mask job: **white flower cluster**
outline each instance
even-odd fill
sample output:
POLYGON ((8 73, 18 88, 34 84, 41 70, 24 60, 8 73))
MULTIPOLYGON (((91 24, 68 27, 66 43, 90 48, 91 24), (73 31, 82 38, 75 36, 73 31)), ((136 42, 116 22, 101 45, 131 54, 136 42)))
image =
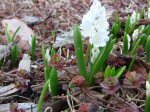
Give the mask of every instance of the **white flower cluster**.
POLYGON ((106 44, 109 39, 109 33, 108 28, 109 30, 109 24, 107 20, 106 14, 106 10, 105 9, 101 4, 99 1, 100 0, 94 0, 92 5, 86 15, 83 16, 82 22, 80 26, 82 34, 84 37, 88 37, 90 38, 89 40, 90 44, 94 46, 92 52, 93 50, 92 54, 94 58, 92 59, 92 63, 94 62, 95 56, 96 56, 98 55, 94 53, 97 53, 98 53, 99 49, 97 48, 106 46, 106 44), (95 49, 97 49, 96 52, 95 51, 95 49))
POLYGON ((134 10, 131 16, 131 20, 130 21, 131 25, 135 24, 137 20, 138 21, 140 18, 140 13, 136 13, 134 10))

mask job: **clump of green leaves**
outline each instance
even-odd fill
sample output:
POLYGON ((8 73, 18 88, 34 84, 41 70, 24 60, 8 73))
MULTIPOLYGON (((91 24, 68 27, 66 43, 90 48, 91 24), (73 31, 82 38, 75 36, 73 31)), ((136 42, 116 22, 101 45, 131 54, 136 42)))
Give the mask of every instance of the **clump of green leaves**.
POLYGON ((43 103, 44 97, 48 91, 49 89, 52 96, 57 96, 58 94, 58 82, 59 84, 58 80, 58 76, 56 68, 54 67, 49 66, 49 64, 48 64, 50 60, 48 60, 48 56, 50 55, 50 56, 54 56, 55 52, 55 51, 52 47, 51 51, 51 55, 49 54, 50 53, 46 51, 45 48, 44 43, 42 46, 42 53, 44 61, 45 68, 44 66, 45 72, 45 78, 46 82, 42 91, 42 93, 39 100, 38 105, 38 112, 41 112, 41 108, 43 103))
POLYGON ((104 75, 104 79, 107 79, 109 77, 113 77, 120 78, 120 77, 125 70, 126 68, 126 66, 124 66, 116 70, 115 67, 112 67, 112 68, 108 65, 105 71, 104 75))
POLYGON ((12 42, 14 42, 14 39, 16 35, 20 28, 21 27, 18 27, 12 37, 10 34, 10 30, 8 24, 6 24, 5 31, 7 39, 9 43, 12 42))
POLYGON ((75 26, 74 31, 74 42, 75 50, 77 58, 78 65, 80 73, 80 75, 84 77, 89 85, 93 84, 94 80, 94 76, 96 73, 97 72, 98 72, 100 68, 105 68, 102 66, 106 65, 104 64, 110 53, 114 45, 115 41, 115 39, 109 39, 111 40, 107 43, 106 47, 102 48, 101 51, 92 65, 92 66, 89 73, 87 73, 85 61, 84 56, 83 47, 81 34, 80 30, 78 26, 75 26))
POLYGON ((12 61, 14 66, 15 66, 18 60, 19 52, 17 45, 15 44, 12 49, 11 52, 12 61))

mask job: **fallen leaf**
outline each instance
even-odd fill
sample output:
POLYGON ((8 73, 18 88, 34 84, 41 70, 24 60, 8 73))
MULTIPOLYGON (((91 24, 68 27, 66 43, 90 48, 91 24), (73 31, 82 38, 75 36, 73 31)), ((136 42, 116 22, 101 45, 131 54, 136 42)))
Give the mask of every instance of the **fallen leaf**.
MULTIPOLYGON (((12 94, 17 92, 18 90, 15 85, 16 84, 12 84, 2 87, 0 87, 0 100, 2 96, 3 97, 4 97, 12 94)), ((0 110, 0 112, 1 112, 1 111, 0 110)))
POLYGON ((24 54, 22 59, 19 63, 18 71, 19 70, 24 70, 28 72, 30 72, 31 66, 31 62, 30 58, 31 58, 28 54, 24 54))
MULTIPOLYGON (((31 111, 31 106, 33 110, 32 111, 33 112, 37 112, 37 107, 36 109, 37 105, 33 103, 18 103, 18 109, 22 109, 26 111, 24 112, 31 112, 31 111)), ((1 104, 0 107, 0 112, 10 112, 10 103, 6 104, 1 104)))

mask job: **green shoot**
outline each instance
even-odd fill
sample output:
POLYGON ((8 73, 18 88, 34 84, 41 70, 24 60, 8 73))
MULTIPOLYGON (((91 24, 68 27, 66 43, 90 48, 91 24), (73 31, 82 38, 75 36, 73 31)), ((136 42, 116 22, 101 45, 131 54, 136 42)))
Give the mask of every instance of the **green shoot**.
POLYGON ((150 35, 147 39, 146 46, 146 54, 147 62, 150 62, 150 49, 149 51, 150 45, 150 35))
POLYGON ((132 60, 129 66, 128 71, 130 71, 131 70, 136 59, 136 55, 135 55, 132 60))
POLYGON ((86 66, 84 56, 83 47, 81 33, 79 27, 80 26, 75 26, 74 31, 74 40, 75 52, 77 57, 77 61, 80 73, 81 77, 82 75, 87 81, 88 79, 86 70, 86 66))
POLYGON ((128 53, 128 37, 126 32, 124 33, 123 42, 123 54, 127 55, 128 53))
POLYGON ((128 35, 130 32, 130 28, 131 30, 130 25, 131 27, 130 20, 130 16, 128 14, 128 16, 125 27, 125 31, 128 35))
POLYGON ((32 44, 31 48, 32 58, 34 61, 35 57, 36 45, 36 33, 33 38, 32 36, 32 44))
POLYGON ((14 42, 14 39, 16 35, 20 28, 21 27, 18 27, 12 37, 11 38, 10 31, 8 24, 6 24, 5 30, 6 36, 8 40, 9 44, 10 42, 14 42))
POLYGON ((139 37, 138 39, 133 46, 133 49, 131 51, 131 56, 133 56, 140 43, 141 39, 139 37))
POLYGON ((56 69, 53 67, 51 71, 50 78, 50 88, 52 96, 57 96, 58 94, 58 77, 56 69))
POLYGON ((104 75, 104 79, 107 79, 109 77, 115 77, 120 78, 120 77, 126 68, 126 66, 124 66, 116 70, 115 67, 112 68, 108 65, 105 71, 104 75))
POLYGON ((112 25, 112 29, 111 33, 113 34, 113 38, 116 38, 119 32, 119 28, 120 26, 119 25, 118 16, 116 16, 116 20, 114 24, 112 25))
POLYGON ((46 49, 45 51, 45 46, 46 45, 42 44, 42 54, 44 62, 45 67, 47 67, 48 66, 47 61, 45 57, 46 49))
POLYGON ((12 49, 11 52, 11 53, 12 60, 14 67, 16 63, 17 63, 19 54, 19 51, 16 44, 15 44, 12 49))
POLYGON ((45 96, 48 91, 50 82, 50 80, 48 80, 45 84, 43 89, 39 100, 38 103, 37 111, 40 112, 41 112, 42 106, 44 99, 45 96))
POLYGON ((46 81, 49 80, 51 71, 51 67, 47 66, 44 68, 44 71, 45 79, 46 81))

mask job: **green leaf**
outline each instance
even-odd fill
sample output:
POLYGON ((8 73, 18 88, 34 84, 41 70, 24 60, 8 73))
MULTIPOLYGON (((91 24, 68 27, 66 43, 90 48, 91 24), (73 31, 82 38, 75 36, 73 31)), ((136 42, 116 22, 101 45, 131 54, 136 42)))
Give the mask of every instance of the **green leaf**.
POLYGON ((18 27, 12 37, 11 41, 14 42, 14 39, 18 31, 19 31, 20 27, 18 27))
POLYGON ((58 94, 58 77, 56 69, 53 67, 51 71, 50 78, 50 88, 52 96, 57 96, 58 94))
POLYGON ((19 51, 16 44, 15 44, 12 49, 11 52, 12 60, 14 67, 16 64, 18 59, 19 53, 19 51))
POLYGON ((117 78, 121 78, 120 77, 126 68, 126 66, 124 66, 122 67, 117 70, 116 71, 115 75, 117 78))
POLYGON ((115 76, 115 68, 114 66, 111 70, 111 74, 109 75, 114 76, 115 76))
POLYGON ((79 68, 80 74, 82 76, 87 80, 88 80, 86 69, 86 66, 84 56, 83 47, 81 33, 79 27, 80 26, 75 26, 74 29, 74 41, 75 51, 77 59, 77 63, 79 68))
POLYGON ((32 49, 31 47, 32 55, 32 59, 35 59, 35 55, 36 45, 36 33, 33 38, 32 36, 32 49))
POLYGON ((126 32, 124 33, 123 44, 123 54, 127 55, 128 53, 128 37, 126 32))
POLYGON ((146 33, 144 34, 149 35, 150 33, 150 25, 148 25, 144 28, 143 33, 146 33))
POLYGON ((150 35, 147 40, 146 47, 146 54, 147 62, 150 62, 150 35))
POLYGON ((130 23, 130 16, 128 14, 128 16, 125 27, 125 31, 128 35, 129 33, 131 28, 129 27, 131 26, 130 23))
POLYGON ((106 79, 110 76, 111 70, 110 66, 108 65, 105 71, 104 75, 104 79, 106 79))
POLYGON ((128 71, 130 71, 131 70, 136 59, 136 55, 135 55, 132 60, 129 66, 128 71))
POLYGON ((47 65, 44 69, 45 79, 46 81, 50 79, 51 70, 52 68, 48 66, 47 65))
POLYGON ((141 39, 139 38, 135 43, 133 46, 133 49, 131 51, 131 56, 133 56, 140 43, 141 39))
POLYGON ((92 84, 94 80, 94 76, 97 71, 98 71, 101 66, 103 66, 104 63, 108 57, 115 43, 115 39, 114 39, 109 42, 108 43, 106 47, 102 49, 95 61, 89 75, 89 85, 91 85, 92 84))
POLYGON ((140 44, 141 46, 142 44, 145 49, 147 39, 147 35, 146 34, 142 34, 139 38, 141 39, 140 44))
POLYGON ((45 46, 46 45, 42 44, 42 54, 44 62, 45 67, 47 67, 48 66, 47 61, 45 57, 46 49, 45 51, 45 46))
POLYGON ((7 23, 5 29, 6 36, 8 40, 8 42, 12 42, 11 41, 10 31, 8 25, 7 23))
POLYGON ((46 82, 42 91, 41 95, 40 96, 40 100, 39 98, 37 110, 39 112, 41 112, 43 101, 44 103, 44 98, 46 94, 47 93, 49 88, 50 80, 46 81, 46 82))

